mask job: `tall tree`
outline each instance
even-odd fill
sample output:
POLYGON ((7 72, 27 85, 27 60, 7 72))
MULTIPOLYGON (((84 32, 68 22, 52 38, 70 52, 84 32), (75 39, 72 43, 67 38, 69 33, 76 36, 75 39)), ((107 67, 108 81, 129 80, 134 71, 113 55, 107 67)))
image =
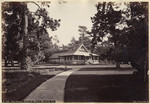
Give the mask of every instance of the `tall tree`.
MULTIPOLYGON (((54 19, 49 17, 48 13, 45 8, 41 8, 37 3, 33 2, 32 3, 36 4, 38 7, 37 11, 35 13, 31 13, 28 9, 27 6, 27 2, 4 2, 2 5, 2 13, 4 22, 3 27, 6 39, 5 44, 5 49, 4 51, 5 55, 4 55, 7 59, 8 60, 16 60, 13 58, 15 58, 17 54, 16 54, 17 52, 19 56, 17 60, 20 62, 21 62, 21 68, 24 69, 29 69, 29 63, 33 62, 33 56, 39 56, 41 55, 40 37, 39 37, 41 34, 44 35, 43 32, 45 32, 47 28, 49 28, 53 31, 56 30, 59 25, 60 20, 54 20, 54 19), (17 44, 15 48, 10 48, 8 47, 14 46, 15 42, 17 44), (40 19, 42 20, 41 25, 40 23, 40 19), (13 54, 14 52, 15 54, 15 55, 13 54), (7 57, 10 56, 12 57, 7 57)), ((42 5, 48 5, 47 3, 43 2, 42 1, 42 5)), ((40 57, 38 57, 39 60, 40 57)))
POLYGON ((98 11, 93 18, 91 18, 93 23, 92 34, 93 32, 93 37, 92 42, 94 46, 95 44, 96 46, 97 42, 102 41, 103 37, 104 37, 109 33, 111 37, 110 36, 109 41, 112 41, 114 44, 115 48, 114 55, 113 55, 116 62, 118 62, 124 60, 130 61, 132 66, 133 67, 137 69, 143 79, 148 79, 148 74, 147 76, 148 68, 148 3, 146 2, 133 2, 129 3, 126 3, 127 9, 124 11, 118 11, 114 10, 113 6, 113 3, 100 3, 96 6, 98 11), (123 24, 127 26, 121 26, 124 28, 120 29, 118 27, 123 24))
POLYGON ((91 44, 91 38, 90 40, 91 35, 90 37, 91 32, 89 32, 89 29, 88 31, 86 26, 79 26, 79 29, 78 29, 80 37, 79 38, 79 43, 83 43, 87 48, 87 49, 92 51, 91 44))
POLYGON ((121 11, 115 11, 112 5, 114 5, 114 3, 110 2, 108 3, 104 2, 102 3, 98 3, 96 7, 97 7, 97 12, 94 17, 91 18, 93 25, 92 29, 93 39, 92 38, 93 48, 97 43, 98 42, 102 42, 103 38, 108 34, 109 34, 113 37, 111 38, 113 43, 114 43, 115 49, 115 53, 116 53, 115 55, 116 67, 120 67, 119 61, 120 62, 119 58, 120 56, 119 57, 120 48, 119 39, 121 34, 121 30, 117 29, 116 28, 117 23, 119 23, 120 22, 122 17, 121 15, 121 11))
POLYGON ((3 30, 3 36, 4 40, 3 49, 3 57, 5 61, 6 67, 7 65, 7 61, 11 61, 13 65, 13 60, 19 60, 20 58, 20 53, 19 53, 21 49, 20 49, 23 36, 23 33, 24 15, 23 13, 25 4, 23 3, 9 2, 5 2, 3 3, 2 4, 2 16, 3 22, 2 26, 3 30))
POLYGON ((83 38, 84 38, 87 32, 87 27, 83 26, 79 26, 79 30, 77 31, 81 32, 79 34, 81 38, 80 39, 81 42, 83 42, 83 38))
POLYGON ((127 20, 128 30, 125 35, 127 39, 127 47, 130 57, 131 65, 138 70, 138 71, 144 80, 148 79, 148 74, 147 76, 148 68, 148 3, 146 2, 134 2, 129 4, 130 10, 130 18, 131 19, 127 20))

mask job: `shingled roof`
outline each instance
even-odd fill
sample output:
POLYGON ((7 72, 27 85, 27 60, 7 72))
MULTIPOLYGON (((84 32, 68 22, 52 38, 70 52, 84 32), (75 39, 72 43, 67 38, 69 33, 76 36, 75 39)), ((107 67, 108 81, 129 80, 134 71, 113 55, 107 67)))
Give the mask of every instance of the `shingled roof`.
POLYGON ((63 55, 67 52, 62 52, 60 53, 56 53, 51 55, 51 56, 49 57, 54 59, 55 58, 59 58, 59 56, 63 55))

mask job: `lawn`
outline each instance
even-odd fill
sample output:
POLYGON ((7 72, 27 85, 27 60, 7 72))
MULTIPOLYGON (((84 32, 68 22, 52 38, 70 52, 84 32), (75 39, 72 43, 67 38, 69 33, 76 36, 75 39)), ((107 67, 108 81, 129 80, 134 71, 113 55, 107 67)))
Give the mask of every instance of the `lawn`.
MULTIPOLYGON (((148 102, 148 83, 143 83, 137 76, 133 74, 127 75, 84 75, 72 74, 67 80, 65 90, 65 102, 148 102)), ((100 68, 93 69, 87 68, 83 68, 85 69, 80 69, 79 72, 80 74, 80 71, 87 71, 92 70, 90 71, 99 70, 105 70, 105 68, 99 69, 100 68)), ((106 70, 109 70, 109 68, 106 68, 106 70)))
POLYGON ((34 71, 29 72, 27 71, 19 70, 21 71, 11 70, 7 71, 6 69, 5 73, 3 70, 2 77, 2 101, 4 102, 21 101, 28 96, 31 92, 45 81, 53 77, 57 73, 59 73, 65 71, 70 70, 70 68, 65 69, 61 68, 56 68, 53 70, 48 71, 47 69, 43 70, 45 69, 37 69, 34 71))
POLYGON ((135 70, 133 68, 129 67, 123 67, 119 68, 113 67, 103 67, 99 68, 97 67, 94 67, 90 68, 83 68, 78 71, 108 71, 112 70, 121 71, 126 71, 135 70))
POLYGON ((37 87, 45 81, 50 78, 54 76, 55 75, 42 75, 38 73, 32 72, 31 73, 27 72, 10 72, 12 73, 5 72, 4 74, 3 72, 3 76, 2 91, 3 89, 2 97, 2 101, 4 102, 21 101, 31 92, 37 87))

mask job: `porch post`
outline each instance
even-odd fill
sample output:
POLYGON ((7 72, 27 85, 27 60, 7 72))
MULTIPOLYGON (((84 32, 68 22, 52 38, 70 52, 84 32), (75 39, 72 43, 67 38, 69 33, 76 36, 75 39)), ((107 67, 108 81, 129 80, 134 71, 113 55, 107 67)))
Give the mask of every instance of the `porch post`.
POLYGON ((59 58, 59 64, 60 62, 60 56, 59 58))
POLYGON ((94 55, 93 57, 92 55, 93 59, 93 63, 95 58, 94 55))

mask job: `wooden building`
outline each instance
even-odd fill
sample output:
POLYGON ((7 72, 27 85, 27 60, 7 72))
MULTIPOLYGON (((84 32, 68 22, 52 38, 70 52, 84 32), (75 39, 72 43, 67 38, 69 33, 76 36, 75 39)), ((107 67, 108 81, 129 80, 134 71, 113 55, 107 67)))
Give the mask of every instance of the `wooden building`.
POLYGON ((50 58, 50 62, 56 63, 67 64, 99 64, 99 55, 92 53, 82 44, 81 44, 76 47, 72 47, 74 48, 66 52, 61 53, 57 53, 53 54, 50 58))

